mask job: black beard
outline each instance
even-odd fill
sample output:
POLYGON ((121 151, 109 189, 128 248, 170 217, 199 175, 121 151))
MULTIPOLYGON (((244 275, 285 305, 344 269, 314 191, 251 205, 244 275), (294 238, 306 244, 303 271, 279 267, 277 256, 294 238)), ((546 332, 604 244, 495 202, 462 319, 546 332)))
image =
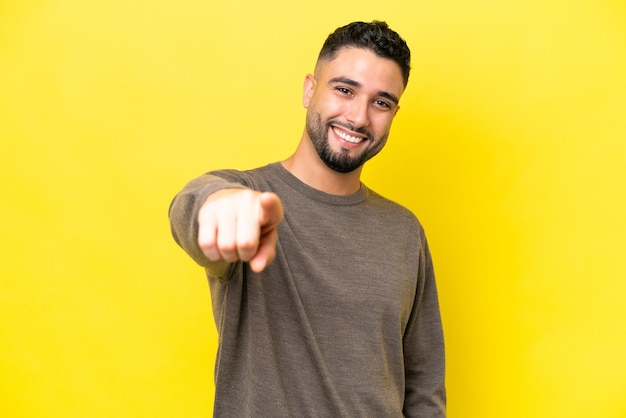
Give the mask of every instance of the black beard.
MULTIPOLYGON (((318 113, 309 109, 306 119, 306 130, 319 156, 326 166, 335 171, 341 173, 348 173, 354 171, 359 168, 368 160, 375 155, 378 151, 371 156, 366 151, 354 158, 350 157, 347 149, 343 149, 338 153, 333 151, 330 147, 328 141, 328 132, 331 125, 322 123, 321 117, 318 113)), ((371 142, 371 135, 361 131, 367 135, 371 142)))

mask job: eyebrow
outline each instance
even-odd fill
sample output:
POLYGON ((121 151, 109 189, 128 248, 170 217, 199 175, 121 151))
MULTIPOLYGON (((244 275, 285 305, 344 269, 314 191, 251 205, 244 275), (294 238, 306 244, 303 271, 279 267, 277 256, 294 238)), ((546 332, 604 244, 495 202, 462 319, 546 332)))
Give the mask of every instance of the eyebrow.
MULTIPOLYGON (((343 83, 355 87, 362 87, 361 83, 355 80, 344 77, 335 77, 329 80, 329 84, 343 83)), ((385 98, 395 103, 396 105, 399 104, 399 99, 394 94, 384 91, 378 91, 377 95, 385 98)))

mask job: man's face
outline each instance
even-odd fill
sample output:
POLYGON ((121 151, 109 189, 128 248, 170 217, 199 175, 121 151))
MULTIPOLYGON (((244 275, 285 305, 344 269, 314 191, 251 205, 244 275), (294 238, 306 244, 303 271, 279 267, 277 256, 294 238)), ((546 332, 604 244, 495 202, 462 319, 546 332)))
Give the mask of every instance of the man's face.
POLYGON ((319 63, 314 76, 308 75, 305 81, 303 104, 307 109, 306 130, 319 156, 329 168, 337 172, 346 173, 354 171, 379 152, 385 145, 393 118, 399 109, 398 102, 404 90, 403 79, 400 67, 390 59, 382 58, 367 49, 344 47, 338 51, 334 59, 319 63))

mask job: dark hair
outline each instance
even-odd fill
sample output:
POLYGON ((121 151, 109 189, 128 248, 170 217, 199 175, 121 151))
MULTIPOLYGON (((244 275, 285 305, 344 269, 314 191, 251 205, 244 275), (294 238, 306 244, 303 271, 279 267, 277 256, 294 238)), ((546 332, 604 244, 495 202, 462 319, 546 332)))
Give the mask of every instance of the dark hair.
POLYGON ((382 21, 372 21, 371 23, 365 22, 354 22, 338 28, 328 36, 318 56, 318 62, 324 60, 332 60, 339 49, 343 47, 353 47, 366 49, 370 50, 380 57, 391 59, 399 65, 403 76, 405 86, 407 85, 410 71, 410 51, 405 41, 394 31, 389 28, 386 22, 382 21))

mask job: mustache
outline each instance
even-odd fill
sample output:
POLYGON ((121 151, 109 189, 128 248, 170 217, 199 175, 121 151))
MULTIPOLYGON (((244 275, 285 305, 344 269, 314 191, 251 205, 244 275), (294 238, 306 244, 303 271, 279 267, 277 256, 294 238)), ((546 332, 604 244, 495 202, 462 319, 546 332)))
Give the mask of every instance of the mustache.
POLYGON ((368 130, 364 127, 355 127, 353 124, 340 121, 335 119, 332 119, 328 121, 328 125, 334 125, 339 126, 357 133, 361 134, 365 136, 371 141, 373 141, 373 134, 368 130))

